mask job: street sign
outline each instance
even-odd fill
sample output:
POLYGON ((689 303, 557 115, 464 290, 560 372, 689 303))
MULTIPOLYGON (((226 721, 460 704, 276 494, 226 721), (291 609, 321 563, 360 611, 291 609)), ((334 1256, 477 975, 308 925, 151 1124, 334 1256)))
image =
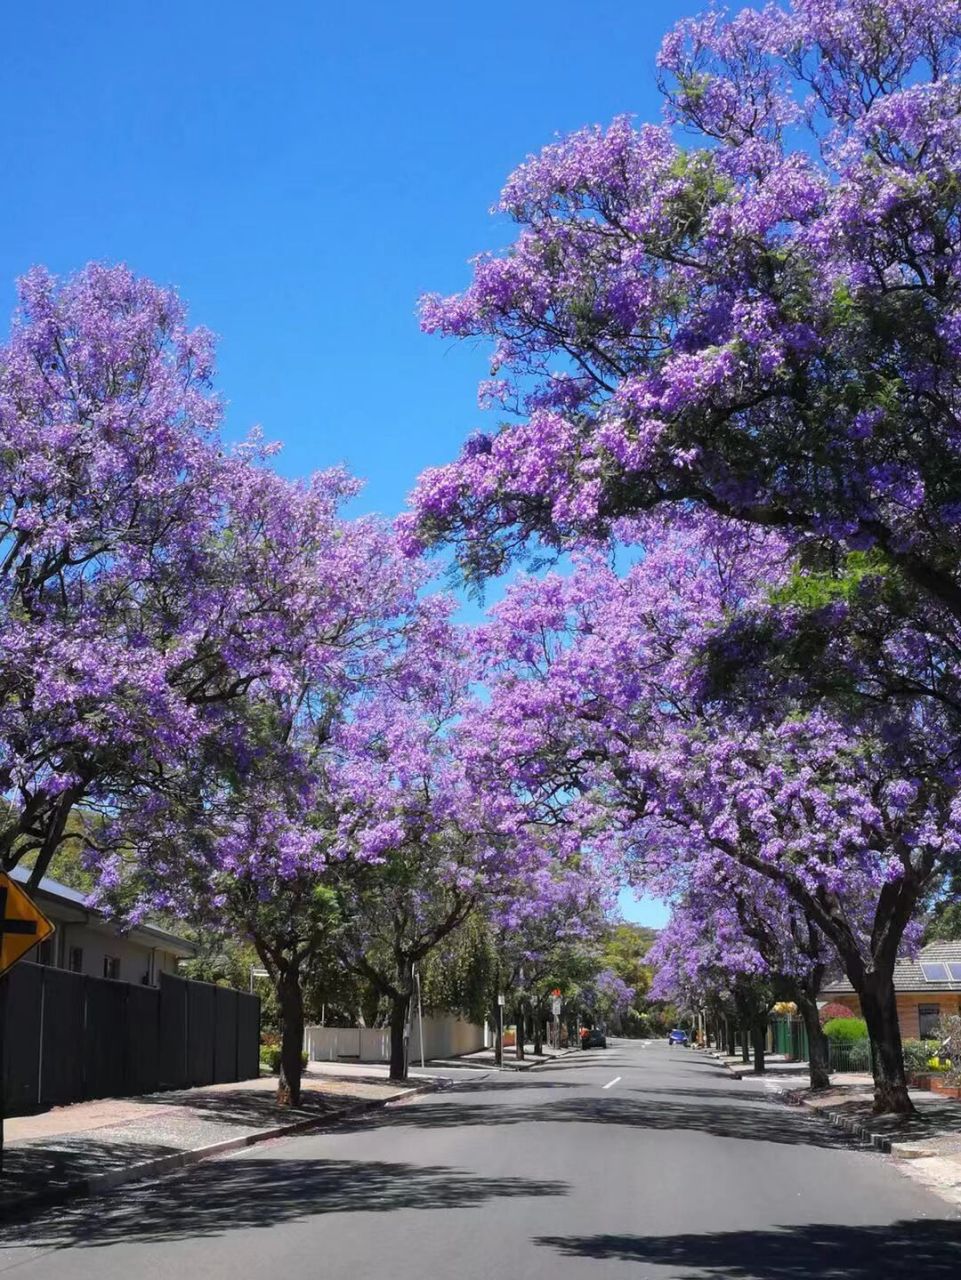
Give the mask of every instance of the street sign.
POLYGON ((503 1007, 506 1002, 504 994, 498 994, 497 999, 497 1003, 499 1007, 503 1007))
POLYGON ((557 1018, 560 1016, 562 1008, 562 1001, 560 997, 554 997, 552 1000, 552 1017, 557 1018))
POLYGON ((5 873, 0 872, 0 975, 25 956, 27 952, 54 932, 54 926, 42 913, 22 888, 5 873))

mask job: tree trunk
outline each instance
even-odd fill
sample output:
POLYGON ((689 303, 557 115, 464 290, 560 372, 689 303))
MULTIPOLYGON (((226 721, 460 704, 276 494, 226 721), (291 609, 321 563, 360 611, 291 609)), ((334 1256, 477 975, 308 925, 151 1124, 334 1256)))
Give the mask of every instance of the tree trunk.
POLYGON ((396 991, 391 997, 390 1018, 390 1080, 405 1081, 408 1075, 408 1044, 407 1035, 411 996, 409 991, 396 991))
POLYGON ((523 1060, 525 1056, 525 1048, 524 1044, 526 1028, 526 1021, 523 1005, 518 1006, 516 1021, 516 1031, 515 1054, 517 1060, 523 1060))
POLYGON ((300 1105, 301 1095, 302 1057, 304 1034, 304 1011, 299 966, 292 964, 281 969, 278 974, 277 993, 281 1025, 281 1052, 277 1099, 279 1105, 296 1107, 300 1105))
POLYGON ((740 1038, 742 1059, 742 1063, 746 1065, 750 1062, 749 1041, 749 1032, 747 1022, 742 1022, 740 1029, 740 1038))
POLYGON ((737 1049, 736 1042, 736 1027, 733 1021, 729 1020, 727 1022, 728 1043, 727 1048, 728 1055, 732 1057, 736 1056, 737 1049))
POLYGON ((533 1050, 535 1055, 541 1055, 543 1050, 543 1019, 539 1010, 536 1010, 533 1019, 533 1050))
POLYGON ((494 1039, 494 1061, 496 1066, 501 1066, 503 1062, 503 1023, 502 1006, 495 1003, 491 1010, 494 1039))
POLYGON ((889 1113, 911 1115, 915 1110, 909 1096, 903 1058, 903 1051, 892 972, 885 972, 876 968, 864 975, 863 988, 858 994, 871 1043, 875 1097, 874 1114, 889 1113))
POLYGON ((765 1072, 765 1044, 766 1020, 758 1017, 751 1025, 755 1074, 761 1074, 765 1072))
POLYGON ((807 1032, 809 1048, 809 1077, 812 1091, 830 1088, 829 1057, 828 1042, 821 1025, 816 1000, 797 991, 795 998, 807 1032))

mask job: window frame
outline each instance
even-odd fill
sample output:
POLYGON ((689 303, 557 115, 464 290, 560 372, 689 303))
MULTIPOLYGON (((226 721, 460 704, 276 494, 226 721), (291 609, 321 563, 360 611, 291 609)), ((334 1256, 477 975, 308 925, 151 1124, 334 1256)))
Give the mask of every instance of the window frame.
POLYGON ((939 1025, 943 1015, 941 1004, 919 1003, 917 1007, 918 1011, 919 1031, 919 1038, 923 1040, 928 1039, 936 1039, 936 1036, 930 1032, 925 1032, 923 1028, 924 1024, 923 1019, 930 1017, 933 1012, 935 1025, 939 1025))

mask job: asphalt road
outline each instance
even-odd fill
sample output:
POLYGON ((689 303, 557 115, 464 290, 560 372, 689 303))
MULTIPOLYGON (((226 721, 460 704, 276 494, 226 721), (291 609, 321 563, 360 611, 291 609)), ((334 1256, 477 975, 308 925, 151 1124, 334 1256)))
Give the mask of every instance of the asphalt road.
POLYGON ((0 1227, 0 1275, 17 1280, 320 1280, 492 1280, 567 1280, 719 1277, 728 1280, 872 1280, 961 1278, 961 1223, 944 1202, 899 1174, 885 1157, 852 1149, 847 1139, 814 1118, 783 1106, 751 1084, 735 1082, 714 1062, 684 1050, 622 1041, 531 1073, 499 1075, 462 1071, 450 1092, 426 1095, 330 1133, 273 1143, 44 1217, 23 1228, 0 1227))

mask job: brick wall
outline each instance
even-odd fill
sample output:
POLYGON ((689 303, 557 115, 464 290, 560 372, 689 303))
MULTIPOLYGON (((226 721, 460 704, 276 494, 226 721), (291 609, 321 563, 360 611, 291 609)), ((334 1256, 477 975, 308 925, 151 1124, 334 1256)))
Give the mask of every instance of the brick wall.
MULTIPOLYGON (((941 1018, 961 1012, 961 996, 957 993, 908 992, 897 994, 896 999, 902 1038, 919 1038, 919 1009, 921 1005, 937 1005, 941 1012, 941 1018)), ((830 1002, 844 1005, 861 1017, 860 1002, 855 994, 830 995, 830 1002)))

